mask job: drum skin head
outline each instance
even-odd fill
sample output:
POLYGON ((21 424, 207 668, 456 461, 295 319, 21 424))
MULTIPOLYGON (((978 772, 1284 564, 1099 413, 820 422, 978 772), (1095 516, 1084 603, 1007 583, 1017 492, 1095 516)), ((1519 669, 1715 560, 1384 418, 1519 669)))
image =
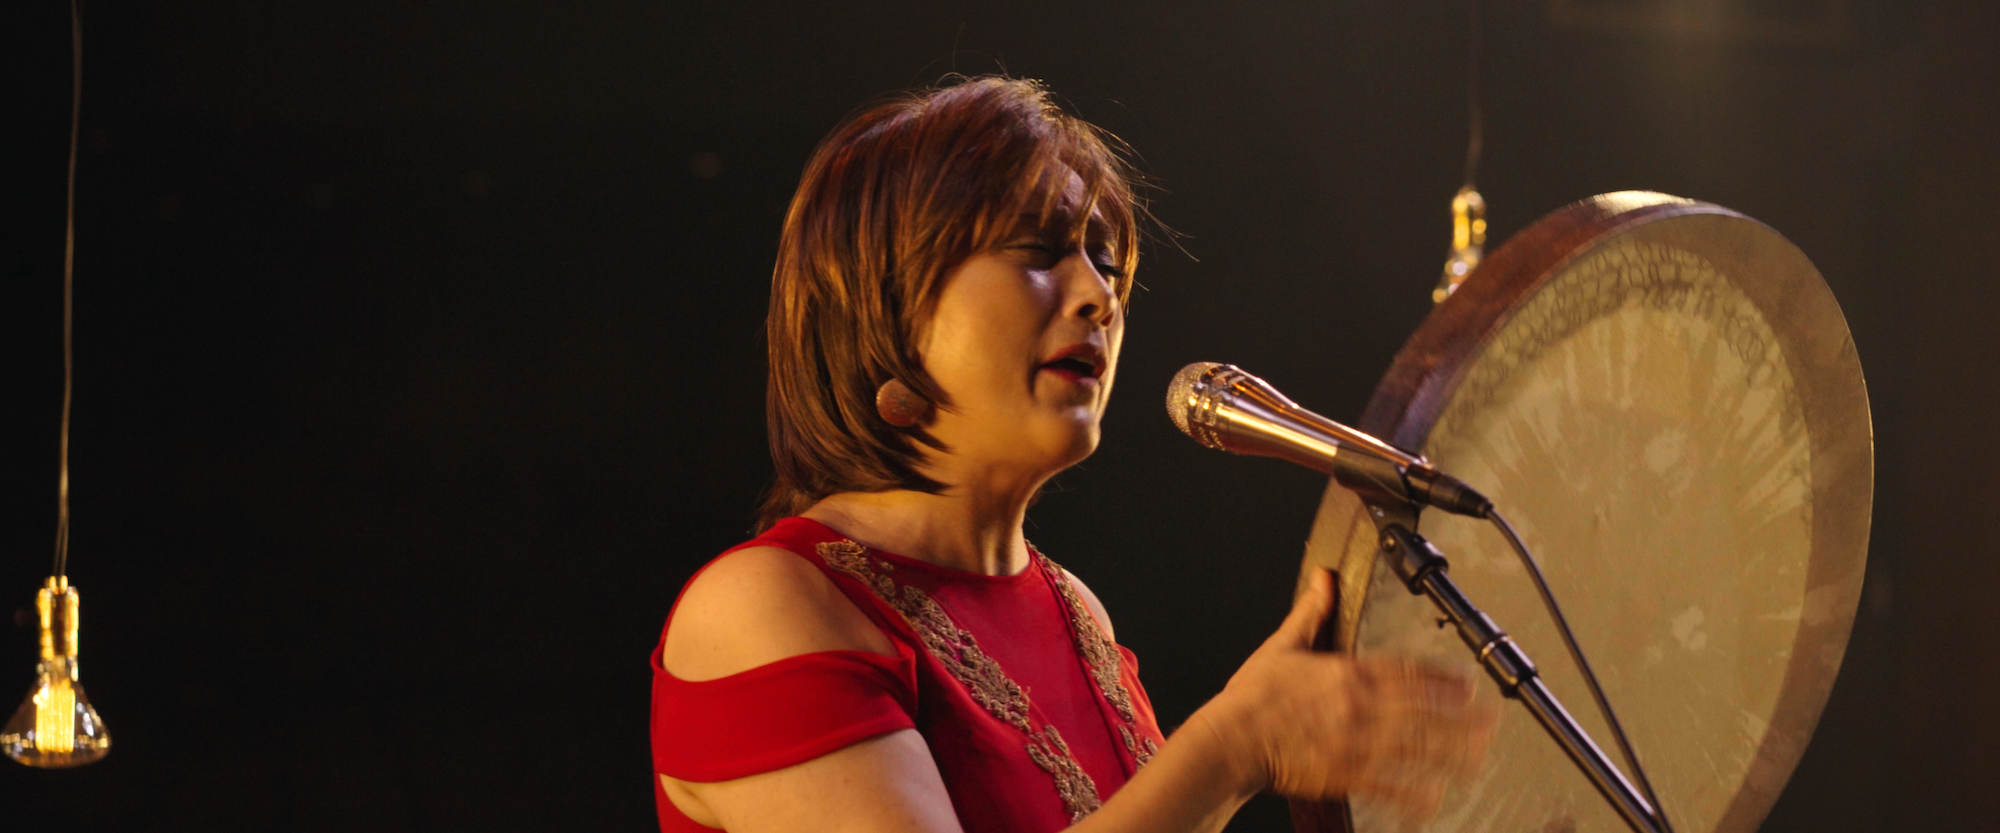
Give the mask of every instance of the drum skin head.
MULTIPOLYGON (((1396 358, 1358 427, 1427 458, 1491 497, 1533 550, 1678 831, 1751 831, 1763 821, 1801 756, 1837 674, 1860 597, 1872 500, 1872 437, 1862 372, 1844 317, 1817 270, 1795 246, 1767 226, 1721 207, 1653 193, 1625 192, 1592 198, 1557 211, 1510 240, 1427 318, 1396 358)), ((1525 710, 1506 702, 1491 755, 1474 783, 1452 787, 1430 831, 1623 831, 1625 824, 1525 710)), ((1410 654, 1468 666, 1473 657, 1423 598, 1411 595, 1376 558, 1375 529, 1354 494, 1330 483, 1309 540, 1304 567, 1336 570, 1342 592, 1331 642, 1358 654, 1410 654)), ((1452 578, 1533 657, 1553 692, 1622 769, 1615 744, 1525 572, 1500 535, 1486 523, 1430 511, 1418 529, 1448 556, 1452 578)), ((1300 830, 1391 831, 1398 822, 1362 800, 1293 807, 1300 830)), ((1481 673, 1483 696, 1498 697, 1497 688, 1481 673)))

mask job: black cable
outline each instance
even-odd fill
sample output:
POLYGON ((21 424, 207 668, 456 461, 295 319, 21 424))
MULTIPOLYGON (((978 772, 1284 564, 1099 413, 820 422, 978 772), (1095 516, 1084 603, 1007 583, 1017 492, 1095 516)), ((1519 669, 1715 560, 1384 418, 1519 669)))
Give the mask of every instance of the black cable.
POLYGON ((1468 141, 1463 184, 1466 189, 1473 189, 1483 148, 1483 109, 1480 98, 1480 69, 1482 40, 1480 10, 1480 0, 1470 0, 1469 42, 1467 52, 1467 73, 1468 141))
POLYGON ((1536 561, 1510 523, 1494 508, 1489 508, 1486 516, 1502 533, 1527 570, 1545 606, 1555 623, 1564 643, 1587 685, 1598 708, 1605 720, 1634 780, 1648 802, 1652 804, 1655 819, 1663 831, 1672 833, 1664 808, 1654 791, 1623 729, 1571 630, 1536 561))

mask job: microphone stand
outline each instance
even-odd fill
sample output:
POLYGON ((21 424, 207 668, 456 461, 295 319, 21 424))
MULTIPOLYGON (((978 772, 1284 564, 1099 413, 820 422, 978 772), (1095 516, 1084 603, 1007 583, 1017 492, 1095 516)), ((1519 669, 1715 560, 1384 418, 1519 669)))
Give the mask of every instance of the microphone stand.
POLYGON ((1645 800, 1540 679, 1535 665, 1512 639, 1464 595, 1448 575, 1448 562, 1442 553, 1414 530, 1420 506, 1410 499, 1401 473, 1393 464, 1363 455, 1341 454, 1333 473, 1337 481, 1361 494, 1378 529, 1380 553, 1412 594, 1426 596, 1456 628, 1462 640, 1507 697, 1521 702, 1636 833, 1670 833, 1653 806, 1645 800))

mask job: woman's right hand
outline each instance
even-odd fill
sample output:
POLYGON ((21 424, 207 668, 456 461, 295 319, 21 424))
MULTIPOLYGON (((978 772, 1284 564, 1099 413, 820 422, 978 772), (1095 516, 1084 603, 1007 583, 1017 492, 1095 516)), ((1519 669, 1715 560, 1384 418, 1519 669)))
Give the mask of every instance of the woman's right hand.
POLYGON ((1360 795, 1382 802, 1410 821, 1422 821, 1436 812, 1447 782, 1469 780, 1481 764, 1497 723, 1498 705, 1478 696, 1473 674, 1401 657, 1363 658, 1311 650, 1312 642, 1333 603, 1331 574, 1316 571, 1283 624, 1240 668, 1222 693, 1190 718, 1189 725, 1206 724, 1229 755, 1231 768, 1252 786, 1296 798, 1321 799, 1360 795))

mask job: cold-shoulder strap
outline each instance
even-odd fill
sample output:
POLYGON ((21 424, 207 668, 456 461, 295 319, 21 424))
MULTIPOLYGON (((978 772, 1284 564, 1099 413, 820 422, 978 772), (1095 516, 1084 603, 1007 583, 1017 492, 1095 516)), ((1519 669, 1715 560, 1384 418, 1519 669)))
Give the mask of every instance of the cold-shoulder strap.
POLYGON ((656 772, 687 781, 710 782, 739 778, 801 763, 869 738, 914 726, 915 696, 910 655, 892 657, 861 651, 826 651, 790 657, 726 677, 698 682, 678 679, 656 665, 652 709, 652 741, 656 772))

